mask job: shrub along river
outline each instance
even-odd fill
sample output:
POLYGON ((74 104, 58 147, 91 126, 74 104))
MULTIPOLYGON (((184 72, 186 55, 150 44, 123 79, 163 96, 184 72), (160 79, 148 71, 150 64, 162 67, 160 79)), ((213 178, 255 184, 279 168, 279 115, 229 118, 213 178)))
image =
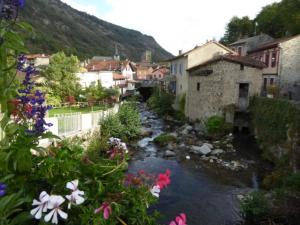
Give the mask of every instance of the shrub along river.
MULTIPOLYGON (((248 162, 246 169, 238 170, 240 169, 233 170, 212 162, 213 161, 187 151, 179 150, 174 150, 174 157, 165 157, 166 147, 160 147, 153 143, 153 139, 159 135, 166 132, 179 132, 177 126, 173 127, 166 123, 152 112, 147 109, 145 105, 140 105, 140 112, 143 128, 151 131, 150 136, 143 138, 137 143, 133 145, 137 151, 133 156, 129 166, 129 172, 133 173, 142 169, 148 172, 155 174, 163 172, 167 169, 171 169, 171 184, 161 192, 159 203, 149 210, 157 209, 162 215, 160 224, 167 225, 177 215, 182 212, 186 213, 189 225, 231 225, 240 223, 242 219, 239 206, 239 198, 241 198, 246 194, 258 187, 258 183, 256 175, 258 170, 261 166, 256 165, 257 160, 255 157, 258 149, 253 141, 246 136, 239 136, 233 139, 233 145, 236 150, 232 157, 236 160, 243 158, 244 162, 248 162), (190 159, 185 158, 190 155, 190 159)), ((186 144, 181 144, 182 147, 186 144)))

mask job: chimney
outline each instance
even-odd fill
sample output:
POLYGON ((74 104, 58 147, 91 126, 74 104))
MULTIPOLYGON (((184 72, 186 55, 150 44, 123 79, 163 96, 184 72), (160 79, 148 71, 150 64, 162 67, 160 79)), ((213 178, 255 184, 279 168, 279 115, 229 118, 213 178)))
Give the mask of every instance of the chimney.
POLYGON ((182 50, 179 50, 179 55, 183 54, 182 53, 182 50))

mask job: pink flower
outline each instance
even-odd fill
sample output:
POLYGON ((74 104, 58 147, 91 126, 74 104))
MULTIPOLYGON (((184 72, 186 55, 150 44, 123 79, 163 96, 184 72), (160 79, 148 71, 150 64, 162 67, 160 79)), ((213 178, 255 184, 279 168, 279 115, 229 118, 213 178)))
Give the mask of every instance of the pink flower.
POLYGON ((103 216, 105 220, 107 220, 112 212, 112 210, 110 204, 106 202, 103 202, 100 208, 95 209, 94 213, 96 214, 102 211, 103 209, 103 216))
POLYGON ((187 225, 186 222, 186 215, 183 213, 180 214, 180 215, 176 217, 175 221, 171 221, 170 225, 187 225))
POLYGON ((171 183, 170 176, 170 170, 167 169, 165 173, 163 174, 159 174, 158 178, 156 180, 156 185, 160 187, 161 191, 164 187, 166 187, 171 183))

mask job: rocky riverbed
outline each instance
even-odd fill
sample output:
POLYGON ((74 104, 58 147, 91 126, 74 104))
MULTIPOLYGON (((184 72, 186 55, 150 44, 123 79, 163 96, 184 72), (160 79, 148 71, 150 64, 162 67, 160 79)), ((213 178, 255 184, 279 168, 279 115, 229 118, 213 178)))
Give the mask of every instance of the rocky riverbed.
POLYGON ((201 123, 191 124, 182 124, 171 119, 167 120, 160 119, 143 104, 140 104, 140 111, 142 122, 142 132, 143 138, 139 141, 131 145, 136 151, 129 166, 129 172, 134 172, 143 169, 153 173, 157 173, 169 168, 172 173, 172 183, 168 189, 163 193, 158 205, 153 209, 158 209, 164 216, 161 221, 161 224, 167 224, 167 218, 171 218, 182 212, 187 213, 189 220, 189 225, 212 225, 235 224, 242 220, 239 210, 239 199, 257 187, 258 189, 257 170, 261 165, 253 156, 257 150, 253 143, 238 143, 234 134, 229 134, 217 140, 213 140, 205 135, 205 128, 201 123), (174 141, 161 145, 154 143, 155 138, 162 134, 166 134, 175 137, 174 141), (253 148, 253 154, 251 154, 251 148, 253 148))

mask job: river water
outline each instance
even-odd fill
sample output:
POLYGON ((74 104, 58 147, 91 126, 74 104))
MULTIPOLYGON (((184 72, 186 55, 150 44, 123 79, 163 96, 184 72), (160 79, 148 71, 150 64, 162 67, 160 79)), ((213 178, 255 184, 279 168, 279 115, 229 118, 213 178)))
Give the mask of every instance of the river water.
MULTIPOLYGON (((162 173, 167 169, 171 169, 171 184, 161 192, 159 203, 149 210, 157 209, 162 215, 160 222, 161 225, 169 225, 170 221, 178 214, 183 212, 187 215, 188 221, 188 225, 234 225, 241 221, 239 206, 239 202, 237 195, 249 192, 250 187, 246 185, 234 185, 222 182, 222 175, 212 175, 204 168, 200 165, 195 166, 195 164, 188 160, 178 160, 177 158, 169 159, 162 158, 164 150, 152 143, 153 139, 164 131, 165 125, 163 121, 155 116, 155 114, 148 110, 145 106, 141 105, 140 108, 142 123, 145 127, 150 128, 153 132, 152 136, 143 139, 138 142, 138 151, 133 157, 129 165, 129 172, 134 173, 142 169, 148 172, 155 174, 162 173)), ((254 175, 252 179, 255 187, 257 183, 254 175)))

